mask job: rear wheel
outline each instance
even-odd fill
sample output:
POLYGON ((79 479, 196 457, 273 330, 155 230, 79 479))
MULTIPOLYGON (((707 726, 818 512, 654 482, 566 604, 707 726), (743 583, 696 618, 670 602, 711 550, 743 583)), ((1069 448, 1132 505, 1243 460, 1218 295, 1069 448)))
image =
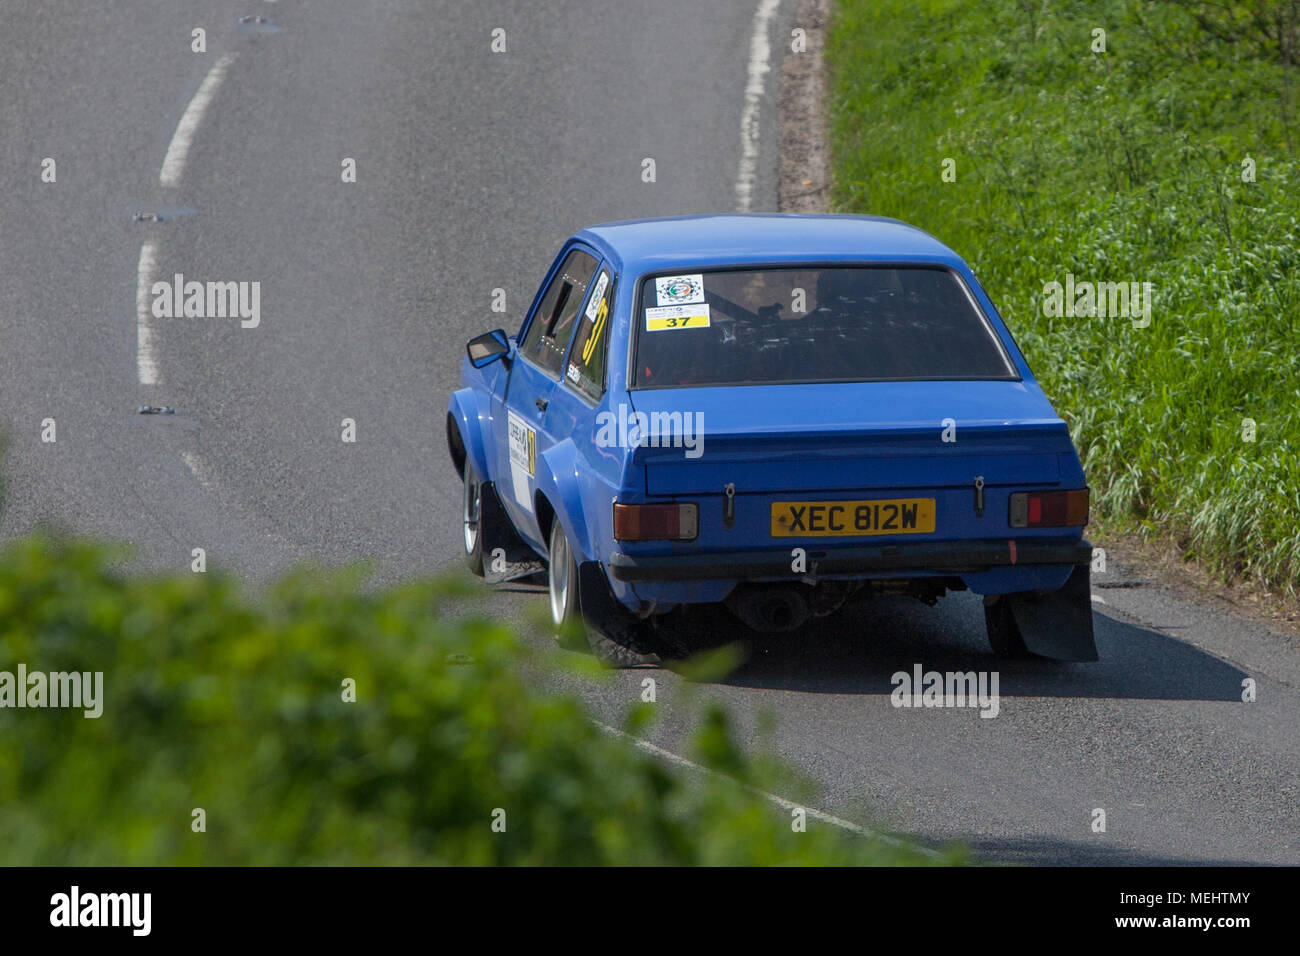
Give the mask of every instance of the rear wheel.
POLYGON ((1029 658, 1034 656, 1027 648, 1011 610, 1011 603, 1007 595, 986 595, 984 599, 984 610, 988 639, 995 655, 999 658, 1008 660, 1029 658))
POLYGON ((561 522, 557 519, 552 522, 549 544, 548 586, 551 614, 555 638, 562 647, 573 650, 586 650, 588 645, 581 613, 577 564, 561 522))
POLYGON ((571 650, 589 650, 605 664, 620 668, 659 663, 659 658, 650 645, 647 623, 639 619, 614 599, 600 565, 594 562, 584 563, 580 572, 575 553, 560 521, 557 517, 551 527, 549 545, 548 591, 555 638, 561 646, 571 650))
POLYGON ((484 575, 482 523, 481 519, 482 503, 482 484, 468 459, 464 463, 463 484, 463 541, 465 561, 471 572, 480 577, 484 575))

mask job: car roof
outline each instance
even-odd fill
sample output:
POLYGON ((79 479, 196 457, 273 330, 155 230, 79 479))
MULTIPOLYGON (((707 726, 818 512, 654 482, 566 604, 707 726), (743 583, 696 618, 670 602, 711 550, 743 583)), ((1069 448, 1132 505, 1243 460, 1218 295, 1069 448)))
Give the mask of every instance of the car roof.
POLYGON ((759 264, 892 261, 937 263, 964 269, 965 264, 951 249, 924 231, 896 219, 859 215, 765 214, 713 214, 620 221, 591 226, 575 235, 605 253, 619 268, 636 274, 699 267, 759 264))

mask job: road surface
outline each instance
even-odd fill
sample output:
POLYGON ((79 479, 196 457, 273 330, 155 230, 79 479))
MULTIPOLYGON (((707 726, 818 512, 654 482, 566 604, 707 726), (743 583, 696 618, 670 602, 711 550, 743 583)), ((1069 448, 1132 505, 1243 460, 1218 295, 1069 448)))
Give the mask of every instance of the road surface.
MULTIPOLYGON (((776 72, 792 26, 793 4, 771 0, 450 4, 428 0, 50 0, 7 12, 0 36, 0 422, 7 431, 5 539, 47 522, 135 544, 142 567, 186 568, 198 546, 211 562, 258 580, 299 560, 374 560, 382 582, 458 566, 460 486, 444 449, 443 418, 467 337, 499 325, 515 329, 560 241, 582 225, 618 218, 776 207, 776 72), (256 328, 236 318, 155 318, 150 288, 179 274, 189 281, 260 282, 256 328), (174 415, 137 415, 139 405, 175 408, 174 415), (345 418, 354 421, 356 442, 341 441, 345 418), (192 50, 194 29, 204 29, 205 51, 192 50), (505 314, 490 311, 503 289, 505 314)), ((1101 664, 1003 666, 999 714, 892 707, 890 675, 899 670, 992 670, 977 599, 958 595, 935 607, 886 598, 807 631, 773 640, 727 681, 700 687, 668 671, 623 671, 604 684, 564 679, 612 724, 653 675, 662 716, 653 741, 677 753, 703 699, 725 699, 749 734, 764 713, 775 719, 770 746, 821 783, 820 810, 934 844, 962 840, 983 859, 1059 863, 1300 863, 1300 697, 1296 642, 1184 599, 1117 566, 1094 578, 1101 664), (1258 700, 1241 702, 1245 679, 1256 682, 1258 700), (1106 832, 1094 831, 1095 809, 1106 811, 1106 832)), ((525 624, 543 603, 540 594, 518 587, 486 595, 492 613, 525 624)))

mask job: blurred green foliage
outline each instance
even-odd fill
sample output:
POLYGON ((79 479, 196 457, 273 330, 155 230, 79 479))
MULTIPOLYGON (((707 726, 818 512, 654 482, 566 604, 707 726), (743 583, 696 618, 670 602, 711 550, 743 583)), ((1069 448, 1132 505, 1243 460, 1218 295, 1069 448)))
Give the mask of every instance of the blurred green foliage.
POLYGON ((1093 489, 1094 511, 1109 528, 1170 536, 1226 576, 1241 573, 1294 591, 1300 583, 1300 351, 1296 348, 1300 289, 1300 168, 1295 160, 1297 105, 1293 0, 1232 4, 1002 0, 975 4, 948 0, 839 0, 828 46, 837 209, 895 216, 931 231, 970 261, 1075 438, 1093 489), (1043 315, 1043 286, 1069 273, 1084 281, 1152 282, 1155 296, 1150 327, 1139 329, 1123 318, 1053 318, 1043 315), (944 158, 956 160, 956 182, 940 181, 944 158), (1256 441, 1243 441, 1243 418, 1257 422, 1256 441), (1247 157, 1255 163, 1256 182, 1242 181, 1247 157), (1093 52, 1097 29, 1105 31, 1105 52, 1093 52), (1276 37, 1263 26, 1290 23, 1276 37))
MULTIPOLYGON (((43 534, 10 543, 0 555, 0 670, 104 672, 103 716, 87 720, 79 709, 0 709, 0 864, 726 864, 902 864, 934 862, 891 842, 862 838, 809 818, 806 833, 792 832, 790 815, 748 789, 777 779, 763 761, 744 755, 723 711, 711 707, 702 716, 692 756, 735 779, 669 766, 593 723, 576 699, 546 690, 545 674, 564 654, 533 654, 508 628, 467 611, 466 584, 455 577, 378 593, 357 586, 359 573, 301 569, 255 595, 219 571, 159 577, 127 575, 120 554, 99 544, 43 534), (206 832, 192 832, 192 809, 206 811, 206 832), (356 702, 344 702, 343 680, 355 680, 356 702), (497 808, 505 810, 505 833, 490 827, 497 808)), ((649 716, 645 706, 629 711, 625 730, 643 733, 649 716)))

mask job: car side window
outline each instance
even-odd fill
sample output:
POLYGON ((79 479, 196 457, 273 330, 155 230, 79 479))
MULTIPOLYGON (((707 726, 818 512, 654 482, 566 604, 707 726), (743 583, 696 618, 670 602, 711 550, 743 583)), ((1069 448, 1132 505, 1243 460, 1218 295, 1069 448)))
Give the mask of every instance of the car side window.
POLYGON ((566 350, 575 322, 598 263, 590 254, 574 248, 567 256, 544 293, 527 331, 521 352, 527 358, 553 375, 558 377, 566 350))
POLYGON ((592 293, 578 325, 565 376, 571 384, 590 399, 598 400, 605 390, 611 306, 613 301, 613 284, 610 272, 603 268, 594 283, 592 293))

